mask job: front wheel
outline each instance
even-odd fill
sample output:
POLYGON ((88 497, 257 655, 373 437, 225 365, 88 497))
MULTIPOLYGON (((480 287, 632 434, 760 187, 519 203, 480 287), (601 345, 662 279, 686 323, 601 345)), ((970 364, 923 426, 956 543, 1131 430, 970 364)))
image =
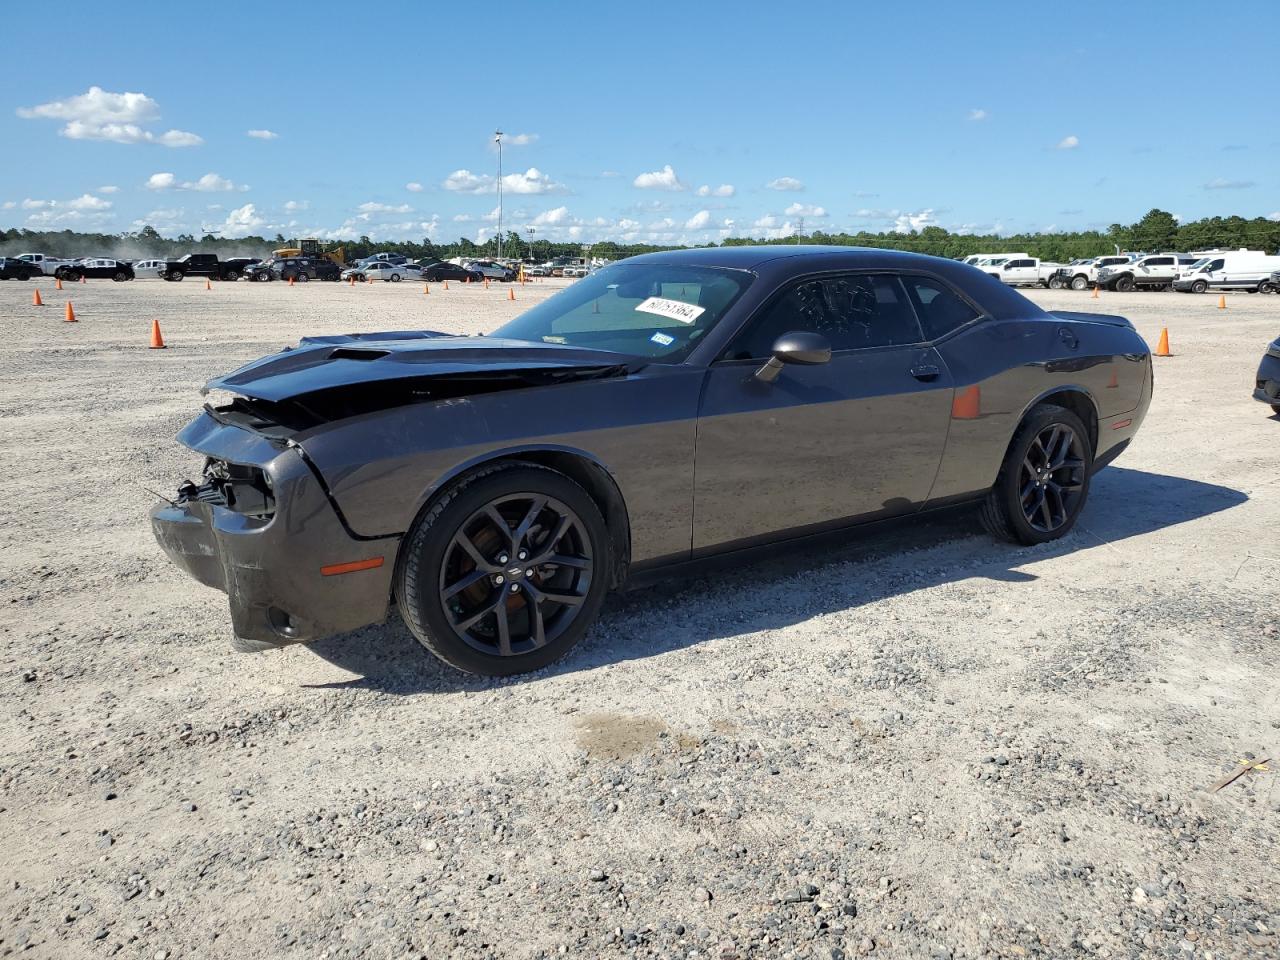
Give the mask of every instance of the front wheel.
POLYGON ((1073 277, 1070 283, 1071 289, 1079 291, 1087 289, 1089 282, 1086 275, 1081 274, 1073 277))
POLYGON ((1202 294, 1206 292, 1208 288, 1207 282, 1202 280, 1196 280, 1191 286, 1191 292, 1198 294, 1202 294))
POLYGON ((235 282, 240 278, 240 274, 238 270, 234 269, 230 269, 224 274, 223 279, 226 281, 235 282))
POLYGON ((1063 282, 1061 278, 1055 276, 1050 278, 1047 282, 1047 287, 1054 290, 1061 289, 1063 285, 1063 282))
POLYGON ((547 468, 523 464, 504 464, 482 469, 459 481, 417 519, 405 540, 397 573, 396 597, 403 619, 417 639, 438 658, 462 671, 492 676, 510 675, 538 669, 561 657, 582 639, 596 618, 608 587, 612 565, 608 534, 600 510, 585 490, 570 478, 547 468))
POLYGON ((1116 280, 1114 287, 1115 291, 1124 293, 1131 292, 1134 288, 1134 281, 1132 277, 1124 276, 1116 280))
POLYGON ((166 279, 170 281, 183 281, 184 274, 181 271, 171 270, 166 275, 166 279))
POLYGON ((396 283, 400 282, 401 278, 399 274, 393 273, 389 278, 391 282, 396 283))
POLYGON ((112 278, 114 282, 124 282, 131 278, 123 271, 118 271, 114 273, 112 278))
POLYGON ((1047 542, 1063 536, 1072 529, 1087 499, 1093 462, 1093 450, 1087 429, 1074 413, 1057 405, 1043 404, 1032 409, 1015 434, 996 481, 982 507, 981 514, 984 525, 993 536, 1014 542, 1031 545, 1047 542))

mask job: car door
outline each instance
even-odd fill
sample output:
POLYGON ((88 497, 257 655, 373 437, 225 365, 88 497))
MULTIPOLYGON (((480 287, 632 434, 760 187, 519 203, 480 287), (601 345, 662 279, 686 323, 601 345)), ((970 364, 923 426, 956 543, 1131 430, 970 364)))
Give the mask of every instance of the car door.
POLYGON ((1004 266, 1002 272, 1002 279, 1009 284, 1029 283, 1037 280, 1036 262, 1032 259, 1020 259, 1008 261, 1004 266))
POLYGON ((936 350, 926 342, 900 277, 888 274, 846 273, 793 281, 756 313, 708 372, 697 428, 693 548, 696 553, 833 522, 897 515, 914 511, 927 499, 944 447, 952 401, 951 378, 936 350), (815 331, 830 340, 833 352, 828 363, 810 366, 787 364, 773 383, 755 377, 777 337, 792 331, 815 331))

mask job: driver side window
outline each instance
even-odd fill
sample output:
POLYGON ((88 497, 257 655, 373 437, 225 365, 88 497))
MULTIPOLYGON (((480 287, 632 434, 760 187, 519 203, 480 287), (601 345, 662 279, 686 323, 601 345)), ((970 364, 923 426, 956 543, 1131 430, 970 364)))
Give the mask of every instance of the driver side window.
POLYGON ((735 340, 724 355, 727 360, 762 360, 770 358, 774 341, 783 334, 798 331, 819 333, 830 341, 833 352, 917 343, 924 339, 897 276, 876 274, 853 274, 804 281, 794 284, 765 308, 735 340))

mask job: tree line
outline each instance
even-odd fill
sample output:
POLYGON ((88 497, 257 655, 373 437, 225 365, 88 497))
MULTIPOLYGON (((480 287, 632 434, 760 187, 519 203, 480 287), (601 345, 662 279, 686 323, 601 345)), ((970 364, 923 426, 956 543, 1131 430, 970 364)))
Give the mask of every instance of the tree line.
MULTIPOLYGON (((720 245, 731 246, 798 242, 904 250, 952 258, 987 252, 1019 251, 1041 259, 1061 262, 1119 251, 1179 251, 1249 248, 1274 253, 1280 250, 1280 221, 1265 218, 1213 217, 1182 223, 1165 210, 1153 209, 1134 224, 1112 224, 1107 230, 1000 235, 958 234, 934 225, 906 233, 886 232, 829 233, 819 230, 778 240, 727 237, 720 245)), ((170 258, 193 252, 214 253, 223 256, 269 256, 272 250, 296 245, 296 240, 277 234, 273 240, 258 236, 234 239, 186 234, 167 239, 149 225, 135 232, 115 234, 15 229, 0 231, 0 253, 42 252, 56 257, 107 256, 121 259, 170 258)), ((382 252, 399 252, 413 259, 497 256, 497 237, 479 243, 463 238, 447 244, 430 240, 374 241, 367 236, 331 243, 328 248, 342 246, 348 261, 382 252)), ((614 260, 673 247, 603 241, 590 244, 524 238, 512 230, 503 237, 503 256, 542 262, 553 258, 581 256, 588 248, 591 256, 614 260)))

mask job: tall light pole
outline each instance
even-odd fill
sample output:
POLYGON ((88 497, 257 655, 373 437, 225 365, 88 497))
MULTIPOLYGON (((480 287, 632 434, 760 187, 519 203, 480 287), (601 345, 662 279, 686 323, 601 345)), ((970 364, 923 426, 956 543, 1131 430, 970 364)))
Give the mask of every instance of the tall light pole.
POLYGON ((533 252, 533 247, 535 228, 532 226, 528 226, 526 230, 529 237, 529 257, 531 264, 535 259, 533 252))
POLYGON ((502 162, 502 138, 504 134, 501 130, 495 130, 494 140, 498 148, 498 173, 497 186, 498 208, 497 235, 497 256, 500 260, 502 254, 502 191, 503 185, 502 162))

